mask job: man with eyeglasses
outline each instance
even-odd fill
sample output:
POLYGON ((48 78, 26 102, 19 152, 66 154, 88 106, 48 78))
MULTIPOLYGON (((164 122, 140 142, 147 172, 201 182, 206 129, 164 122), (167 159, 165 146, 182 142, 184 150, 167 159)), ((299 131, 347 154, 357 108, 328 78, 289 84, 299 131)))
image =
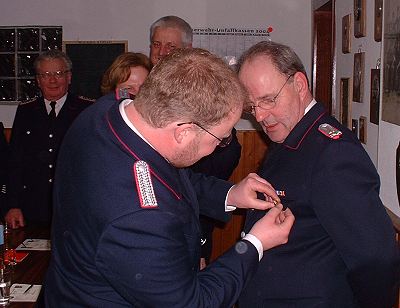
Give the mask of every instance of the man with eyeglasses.
MULTIPOLYGON (((192 48, 193 36, 193 31, 190 25, 186 21, 179 17, 175 16, 165 16, 152 23, 150 30, 150 58, 153 65, 156 65, 159 61, 177 48, 192 48)), ((239 163, 241 155, 241 146, 237 138, 235 128, 233 128, 230 136, 220 143, 213 153, 205 157, 190 167, 193 171, 217 177, 221 179, 228 180, 239 163)), ((203 267, 210 262, 212 251, 212 235, 216 221, 211 218, 200 214, 200 219, 203 232, 202 241, 202 256, 201 263, 203 267)), ((228 220, 228 216, 222 221, 225 222, 228 220)))
MULTIPOLYGON (((259 175, 271 183, 280 197, 283 205, 293 211, 296 220, 287 245, 267 251, 254 277, 241 294, 238 307, 302 307, 371 307, 392 307, 398 287, 399 273, 399 256, 392 224, 379 197, 379 177, 373 164, 355 135, 330 115, 326 109, 312 97, 303 65, 297 55, 290 47, 274 42, 260 42, 244 53, 239 62, 239 77, 249 93, 249 103, 246 109, 254 115, 268 137, 275 145, 262 165, 259 175)), ((258 219, 264 215, 265 211, 248 211, 244 231, 248 231, 258 219)))
POLYGON ((52 191, 56 159, 59 147, 68 128, 79 113, 92 103, 92 100, 68 93, 68 89, 72 76, 72 62, 66 54, 57 50, 49 50, 39 55, 34 62, 37 84, 41 92, 41 96, 22 103, 18 106, 12 129, 10 145, 10 171, 5 221, 12 228, 22 227, 27 223, 36 223, 51 224, 52 191))
POLYGON ((98 101, 82 113, 73 124, 64 140, 59 156, 56 174, 52 243, 52 257, 45 281, 45 307, 232 307, 243 287, 257 268, 264 250, 285 243, 294 220, 290 210, 283 211, 275 190, 267 182, 253 173, 234 186, 226 181, 192 172, 186 168, 213 151, 217 145, 230 135, 231 129, 240 118, 246 94, 235 73, 222 60, 202 49, 180 49, 165 58, 153 68, 134 100, 128 99, 110 105, 109 101, 98 101), (246 208, 272 209, 232 248, 203 270, 199 271, 200 237, 199 212, 214 215, 223 214, 231 205, 246 208), (257 191, 266 196, 266 201, 256 199, 257 191), (199 206, 198 195, 205 199, 199 206))

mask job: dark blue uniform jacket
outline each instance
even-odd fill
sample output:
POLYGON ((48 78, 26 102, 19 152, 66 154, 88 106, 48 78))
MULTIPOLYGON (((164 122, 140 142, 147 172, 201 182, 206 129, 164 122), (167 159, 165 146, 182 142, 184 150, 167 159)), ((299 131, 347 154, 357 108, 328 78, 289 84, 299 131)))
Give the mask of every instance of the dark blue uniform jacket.
MULTIPOLYGON (((330 116, 321 104, 317 103, 296 126, 283 143, 277 146, 261 167, 260 175, 271 183, 275 189, 285 193, 281 198, 283 204, 292 210, 296 219, 288 244, 266 251, 256 274, 241 296, 240 307, 280 307, 363 307, 391 307, 395 289, 398 279, 399 255, 391 222, 379 197, 379 177, 373 164, 354 134, 330 116), (321 133, 318 129, 322 123, 328 123, 342 132, 341 138, 334 140, 321 133)), ((247 215, 245 226, 246 232, 263 215, 263 211, 250 211, 247 215)))
POLYGON ((216 218, 223 218, 225 196, 232 184, 214 178, 206 179, 203 175, 190 173, 187 169, 176 169, 130 129, 122 119, 117 103, 110 106, 110 97, 104 97, 80 115, 65 137, 59 156, 54 195, 54 214, 52 236, 52 257, 45 284, 45 300, 49 307, 231 307, 244 284, 259 265, 257 249, 246 241, 242 241, 204 271, 199 272, 200 243, 199 206, 196 195, 202 196, 203 213, 216 218), (151 169, 151 180, 158 206, 151 208, 142 208, 138 192, 139 185, 134 173, 134 165, 138 160, 145 161, 151 169))
POLYGON ((56 119, 54 128, 50 129, 50 120, 42 97, 23 103, 18 106, 13 125, 11 138, 10 142, 9 183, 7 194, 7 205, 5 212, 11 208, 17 208, 21 209, 25 219, 28 221, 50 223, 51 219, 51 194, 57 153, 63 138, 68 128, 79 113, 92 103, 92 101, 69 94, 56 119))

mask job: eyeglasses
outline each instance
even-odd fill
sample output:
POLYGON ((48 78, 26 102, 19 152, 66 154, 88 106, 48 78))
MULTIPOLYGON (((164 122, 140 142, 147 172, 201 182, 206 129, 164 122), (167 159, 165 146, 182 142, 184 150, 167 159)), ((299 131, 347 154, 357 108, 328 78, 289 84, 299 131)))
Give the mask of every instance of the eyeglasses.
POLYGON ((290 78, 294 76, 294 74, 292 74, 288 76, 283 85, 278 92, 273 98, 264 98, 257 104, 259 105, 250 105, 243 111, 250 113, 255 114, 255 108, 257 107, 265 110, 269 110, 275 107, 277 102, 277 99, 288 82, 290 78))
POLYGON ((157 41, 152 41, 151 44, 152 47, 156 49, 158 49, 162 48, 163 45, 166 51, 170 52, 177 48, 178 47, 174 44, 170 42, 169 42, 164 45, 161 42, 157 41))
POLYGON ((59 79, 63 78, 66 74, 70 72, 70 70, 63 70, 65 71, 61 71, 49 72, 47 71, 43 73, 38 73, 37 76, 43 79, 49 79, 50 77, 54 77, 58 79, 59 79))
POLYGON ((185 123, 180 123, 176 125, 179 126, 186 124, 193 124, 197 126, 218 140, 219 142, 218 146, 220 147, 224 147, 228 146, 231 143, 232 139, 233 138, 232 133, 227 137, 223 138, 220 138, 215 135, 208 130, 206 129, 198 123, 196 122, 183 122, 185 123))

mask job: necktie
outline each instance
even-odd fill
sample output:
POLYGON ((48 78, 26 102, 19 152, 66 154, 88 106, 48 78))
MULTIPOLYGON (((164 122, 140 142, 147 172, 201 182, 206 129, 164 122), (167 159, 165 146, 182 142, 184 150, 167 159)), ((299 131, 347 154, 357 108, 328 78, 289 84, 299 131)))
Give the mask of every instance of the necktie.
POLYGON ((50 101, 51 110, 49 114, 49 118, 52 120, 54 120, 56 117, 55 107, 56 103, 57 102, 53 101, 51 103, 50 101))
POLYGON ((56 103, 57 102, 53 101, 51 103, 50 101, 51 110, 49 114, 49 122, 50 128, 54 128, 55 120, 56 120, 56 116, 55 107, 56 103))

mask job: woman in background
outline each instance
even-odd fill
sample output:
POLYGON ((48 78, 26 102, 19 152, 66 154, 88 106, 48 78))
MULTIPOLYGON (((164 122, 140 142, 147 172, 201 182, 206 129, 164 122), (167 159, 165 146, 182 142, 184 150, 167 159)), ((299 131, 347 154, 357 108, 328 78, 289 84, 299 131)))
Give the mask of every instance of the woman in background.
POLYGON ((101 90, 103 94, 115 93, 115 95, 118 100, 124 98, 129 98, 133 99, 136 95, 151 69, 150 59, 145 55, 141 53, 126 52, 118 56, 104 74, 102 79, 101 90))

